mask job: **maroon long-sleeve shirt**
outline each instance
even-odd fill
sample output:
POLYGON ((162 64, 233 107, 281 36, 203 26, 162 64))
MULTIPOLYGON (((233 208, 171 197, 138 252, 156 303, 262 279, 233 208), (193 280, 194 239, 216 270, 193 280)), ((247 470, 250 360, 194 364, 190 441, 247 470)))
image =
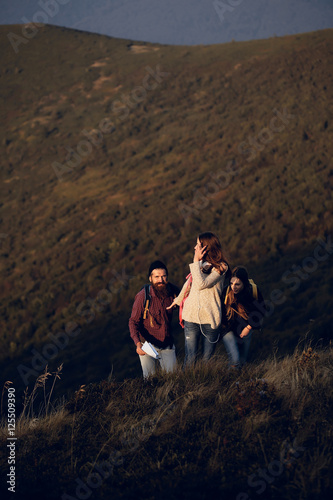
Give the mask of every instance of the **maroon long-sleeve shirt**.
POLYGON ((142 319, 145 305, 145 290, 143 289, 136 295, 132 310, 131 316, 129 322, 130 335, 136 345, 139 342, 143 342, 146 340, 155 346, 161 348, 171 347, 174 343, 171 331, 171 323, 173 311, 165 309, 171 305, 175 296, 179 292, 178 288, 168 282, 168 287, 169 295, 162 299, 156 295, 154 288, 150 285, 150 301, 148 313, 146 319, 142 319))

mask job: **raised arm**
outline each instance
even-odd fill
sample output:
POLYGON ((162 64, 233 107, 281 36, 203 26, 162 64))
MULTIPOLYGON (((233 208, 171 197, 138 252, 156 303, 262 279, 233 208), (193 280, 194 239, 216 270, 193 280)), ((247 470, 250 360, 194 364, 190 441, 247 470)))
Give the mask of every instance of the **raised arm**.
POLYGON ((192 272, 193 282, 192 286, 200 290, 213 287, 217 283, 221 281, 223 286, 223 284, 225 278, 225 274, 220 274, 217 270, 213 269, 210 274, 206 274, 202 272, 200 266, 200 262, 193 262, 190 266, 191 274, 192 272))
POLYGON ((176 296, 172 303, 172 304, 165 309, 170 309, 176 305, 179 306, 181 303, 189 286, 190 275, 188 275, 186 280, 180 292, 177 297, 176 296))

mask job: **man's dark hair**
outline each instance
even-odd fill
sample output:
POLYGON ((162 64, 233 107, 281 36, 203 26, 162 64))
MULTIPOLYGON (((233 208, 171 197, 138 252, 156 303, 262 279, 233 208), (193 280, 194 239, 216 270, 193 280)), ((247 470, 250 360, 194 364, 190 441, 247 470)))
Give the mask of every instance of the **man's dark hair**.
POLYGON ((150 264, 148 275, 148 279, 153 271, 153 270, 158 269, 163 269, 167 272, 166 273, 168 277, 168 271, 166 265, 162 262, 158 260, 155 261, 150 264))

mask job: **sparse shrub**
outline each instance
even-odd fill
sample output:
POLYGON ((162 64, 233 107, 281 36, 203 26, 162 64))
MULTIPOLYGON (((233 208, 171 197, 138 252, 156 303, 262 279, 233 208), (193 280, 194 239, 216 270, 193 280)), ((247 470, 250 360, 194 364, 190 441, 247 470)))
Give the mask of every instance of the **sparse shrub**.
POLYGON ((242 417, 244 417, 250 413, 255 413, 267 410, 271 410, 276 407, 277 397, 273 386, 264 379, 252 379, 249 381, 241 382, 236 382, 235 384, 237 388, 236 401, 236 407, 238 414, 242 417))
POLYGON ((308 347, 307 350, 303 350, 301 354, 297 359, 297 363, 298 367, 302 370, 313 370, 316 366, 319 361, 319 355, 310 347, 308 347))

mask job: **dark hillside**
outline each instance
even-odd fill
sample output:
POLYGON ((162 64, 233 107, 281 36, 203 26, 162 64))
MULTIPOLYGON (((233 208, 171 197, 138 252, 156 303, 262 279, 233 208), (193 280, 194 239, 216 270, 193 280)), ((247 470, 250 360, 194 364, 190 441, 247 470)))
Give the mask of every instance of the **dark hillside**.
MULTIPOLYGON (((17 440, 16 454, 17 458, 15 499, 32 500, 36 498, 70 500, 76 499, 205 500, 215 499, 232 500, 249 500, 257 498, 268 500, 324 500, 332 497, 332 373, 332 349, 318 352, 310 349, 296 351, 280 360, 271 358, 260 363, 248 365, 241 373, 228 371, 226 361, 219 357, 207 364, 165 375, 159 374, 145 383, 142 378, 128 379, 121 382, 111 380, 83 386, 68 400, 53 408, 53 401, 38 413, 33 400, 26 400, 23 414, 17 420, 16 432, 17 440)), ((8 470, 6 445, 7 429, 5 424, 0 429, 0 468, 6 474, 8 470)), ((1 498, 11 498, 3 480, 0 485, 1 498)), ((44 379, 34 391, 42 392, 52 381, 44 379)))
POLYGON ((332 181, 332 112, 333 30, 328 30, 296 36, 222 45, 187 47, 155 45, 105 37, 67 29, 45 26, 14 51, 7 37, 9 31, 21 32, 22 26, 1 26, 0 108, 1 138, 1 225, 0 229, 1 305, 1 362, 5 379, 18 379, 17 385, 25 386, 16 369, 19 363, 39 373, 45 358, 53 368, 63 362, 68 387, 106 377, 112 368, 117 379, 140 374, 127 329, 127 322, 134 295, 145 281, 148 262, 156 257, 167 260, 171 281, 181 284, 187 271, 197 233, 207 229, 218 232, 232 264, 246 264, 272 305, 264 334, 253 347, 253 356, 266 355, 276 346, 288 353, 310 329, 315 341, 332 337, 332 181))

